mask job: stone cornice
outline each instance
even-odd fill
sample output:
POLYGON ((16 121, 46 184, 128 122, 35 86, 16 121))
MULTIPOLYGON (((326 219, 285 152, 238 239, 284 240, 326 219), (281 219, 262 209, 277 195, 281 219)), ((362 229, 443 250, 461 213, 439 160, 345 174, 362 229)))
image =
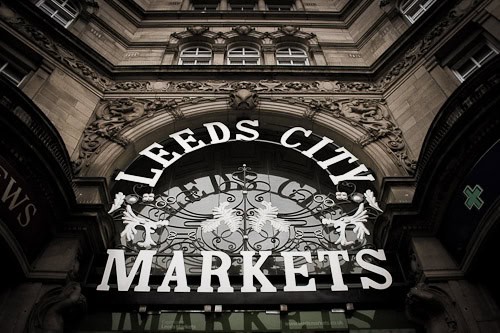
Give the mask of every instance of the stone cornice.
POLYGON ((212 18, 216 21, 222 19, 246 18, 255 19, 282 19, 295 22, 298 20, 310 21, 311 20, 325 20, 331 22, 336 21, 344 25, 355 20, 370 1, 364 0, 349 1, 339 12, 319 11, 296 11, 284 12, 262 11, 234 12, 236 11, 217 11, 200 13, 192 10, 174 10, 170 11, 164 10, 146 10, 131 0, 121 0, 119 4, 116 0, 104 0, 116 10, 128 17, 135 26, 139 27, 149 20, 170 19, 186 19, 193 18, 197 20, 204 20, 212 18))
MULTIPOLYGON (((143 78, 145 71, 168 79, 168 73, 173 73, 177 75, 181 72, 185 75, 206 75, 215 74, 219 77, 225 75, 229 78, 237 72, 230 66, 205 66, 206 72, 200 73, 200 67, 194 65, 191 72, 189 65, 181 68, 177 66, 113 66, 96 53, 94 58, 101 59, 96 62, 90 60, 86 63, 61 44, 56 42, 45 33, 20 16, 7 9, 8 13, 1 13, 2 18, 13 28, 35 42, 42 50, 46 51, 64 64, 68 65, 80 75, 101 89, 109 84, 113 85, 111 78, 118 80, 139 75, 143 78)), ((381 77, 377 85, 387 87, 402 75, 426 53, 453 25, 457 21, 473 9, 479 1, 464 0, 452 10, 428 33, 405 53, 403 58, 394 65, 385 74, 381 69, 384 64, 377 64, 377 68, 358 67, 312 66, 301 68, 297 67, 291 68, 283 66, 249 66, 244 69, 246 75, 255 75, 255 77, 269 75, 273 77, 277 74, 283 77, 298 75, 302 76, 311 75, 316 76, 320 74, 324 77, 337 77, 358 82, 360 77, 367 77, 370 81, 377 77, 381 77)), ((82 43, 69 42, 72 47, 82 49, 82 43)), ((89 53, 80 50, 82 54, 89 53)), ((394 54, 393 50, 387 52, 394 54)), ((91 49, 90 54, 95 53, 91 49)))

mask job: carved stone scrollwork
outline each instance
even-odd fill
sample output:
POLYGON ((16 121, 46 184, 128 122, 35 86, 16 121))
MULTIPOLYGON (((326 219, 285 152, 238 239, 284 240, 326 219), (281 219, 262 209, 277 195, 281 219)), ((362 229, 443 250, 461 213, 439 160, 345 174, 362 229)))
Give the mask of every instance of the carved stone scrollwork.
POLYGON ((232 30, 236 32, 240 35, 247 35, 256 29, 248 25, 241 25, 239 26, 233 27, 232 30))
POLYGON ((420 283, 409 291, 406 301, 406 312, 408 317, 412 320, 426 327, 426 332, 434 333, 451 332, 465 332, 460 326, 460 315, 452 298, 441 288, 420 283))
MULTIPOLYGON (((385 145, 396 161, 408 174, 413 175, 416 169, 416 161, 410 158, 408 153, 408 149, 402 135, 402 131, 395 124, 391 119, 385 101, 380 99, 347 99, 337 100, 329 98, 321 99, 315 99, 300 97, 286 97, 278 100, 290 104, 301 104, 306 107, 304 117, 312 120, 319 112, 324 113, 343 120, 347 122, 352 126, 362 128, 366 134, 356 140, 363 147, 379 140, 385 145)), ((302 87, 298 84, 292 83, 298 89, 302 87)))
POLYGON ((29 333, 61 333, 65 331, 65 321, 70 322, 76 319, 85 313, 86 309, 86 298, 81 293, 81 287, 79 283, 71 281, 64 286, 52 289, 42 296, 40 300, 35 305, 28 320, 28 324, 26 330, 29 333))
POLYGON ((192 34, 195 35, 201 35, 205 32, 209 30, 209 28, 205 26, 191 26, 193 27, 188 27, 187 30, 188 31, 192 34))
POLYGON ((299 27, 288 25, 286 25, 281 27, 280 26, 279 31, 280 31, 287 35, 295 35, 300 29, 299 27))
POLYGON ((56 42, 42 31, 28 22, 28 21, 10 9, 0 4, 0 18, 16 30, 32 41, 45 52, 49 54, 61 63, 69 67, 69 68, 83 77, 92 84, 97 87, 104 90, 107 86, 111 85, 111 81, 97 72, 92 68, 80 59, 73 53, 60 44, 56 42))
POLYGON ((254 92, 247 89, 241 89, 237 91, 230 94, 229 105, 235 110, 254 110, 258 104, 258 95, 254 92))
POLYGON ((74 172, 78 173, 85 164, 88 165, 90 159, 94 154, 98 153, 102 145, 109 141, 114 142, 122 146, 127 146, 128 141, 121 133, 123 129, 135 126, 141 118, 153 117, 157 113, 163 111, 170 112, 175 119, 182 118, 183 114, 178 109, 177 103, 173 100, 149 100, 127 99, 105 101, 96 111, 96 118, 84 131, 84 136, 80 146, 80 151, 78 159, 74 163, 74 172))
POLYGON ((303 90, 319 92, 339 92, 344 93, 355 92, 382 92, 381 87, 374 83, 368 82, 346 81, 347 82, 337 81, 294 81, 290 82, 277 80, 241 81, 227 82, 229 81, 181 81, 177 82, 159 81, 131 81, 117 82, 107 87, 107 91, 149 91, 153 92, 158 91, 162 92, 167 91, 177 92, 184 91, 202 91, 206 92, 231 91, 241 89, 243 85, 247 85, 246 89, 250 89, 258 92, 263 91, 274 92, 295 92, 303 90))
MULTIPOLYGON (((429 32, 420 40, 409 49, 406 52, 400 61, 391 68, 382 78, 379 83, 379 85, 385 88, 406 72, 410 67, 423 57, 425 53, 441 40, 440 38, 445 32, 449 30, 465 15, 474 9, 474 7, 481 1, 473 0, 468 0, 466 1, 459 1, 457 5, 449 12, 447 16, 443 19, 429 32)), ((391 1, 382 1, 381 4, 383 3, 387 4, 391 1)))

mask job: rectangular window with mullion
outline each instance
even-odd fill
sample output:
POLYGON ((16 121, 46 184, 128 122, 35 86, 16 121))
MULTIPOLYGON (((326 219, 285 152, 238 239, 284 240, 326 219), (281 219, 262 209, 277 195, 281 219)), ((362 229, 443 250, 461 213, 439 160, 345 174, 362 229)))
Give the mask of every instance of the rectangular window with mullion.
POLYGON ((489 60, 499 53, 498 52, 497 49, 492 46, 488 43, 484 41, 480 41, 478 46, 472 48, 472 51, 463 56, 461 60, 456 63, 452 68, 458 79, 462 82, 464 81, 489 60))
POLYGON ((22 82, 27 73, 21 69, 11 63, 2 59, 0 59, 0 74, 2 75, 17 86, 19 86, 22 82))

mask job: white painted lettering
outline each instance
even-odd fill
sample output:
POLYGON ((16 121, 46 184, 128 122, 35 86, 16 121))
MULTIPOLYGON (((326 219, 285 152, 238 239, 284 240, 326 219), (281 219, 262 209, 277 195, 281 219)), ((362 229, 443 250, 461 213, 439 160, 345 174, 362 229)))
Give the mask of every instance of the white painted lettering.
POLYGON ((128 275, 127 276, 126 269, 124 250, 112 249, 107 249, 108 258, 102 280, 100 285, 97 286, 96 290, 108 291, 110 287, 109 284, 109 280, 113 264, 115 262, 118 291, 128 291, 139 268, 141 266, 139 278, 139 282, 133 290, 137 292, 150 292, 149 284, 148 286, 153 256, 156 254, 156 251, 150 250, 141 250, 138 255, 128 275))
POLYGON ((317 143, 306 151, 301 151, 303 152, 301 153, 310 158, 312 158, 314 154, 327 145, 334 142, 333 141, 327 137, 323 137, 321 141, 317 143))
POLYGON ((251 141, 255 140, 259 137, 259 133, 257 130, 244 126, 245 125, 251 126, 254 127, 258 127, 259 125, 259 121, 257 120, 241 120, 243 121, 239 121, 236 125, 237 130, 247 134, 250 134, 252 136, 245 136, 241 134, 236 134, 236 140, 241 141, 251 141))
POLYGON ((372 174, 362 175, 361 176, 358 174, 368 171, 367 167, 363 164, 362 164, 360 165, 354 169, 342 175, 334 176, 336 175, 331 175, 329 176, 332 181, 335 184, 333 185, 337 185, 341 182, 347 180, 365 180, 374 181, 375 179, 372 174))
POLYGON ((243 258, 243 285, 240 292, 256 292, 256 288, 253 284, 253 276, 260 282, 261 286, 260 291, 263 292, 276 292, 277 290, 270 282, 266 277, 261 270, 262 265, 271 254, 271 251, 259 251, 260 258, 253 266, 253 257, 255 253, 254 251, 240 251, 243 258))
POLYGON ((318 251, 318 260, 323 261, 326 255, 329 259, 332 278, 333 283, 331 287, 331 291, 347 291, 348 289, 347 285, 345 285, 343 280, 341 270, 341 266, 339 260, 339 256, 345 261, 349 261, 348 251, 344 250, 342 251, 318 251))
POLYGON ((392 283, 392 277, 390 273, 385 269, 363 260, 363 255, 369 255, 379 260, 386 260, 386 256, 383 250, 364 249, 359 251, 356 255, 356 260, 360 267, 368 271, 375 273, 384 277, 386 282, 382 283, 379 283, 369 278, 365 277, 361 277, 361 283, 363 289, 367 289, 371 288, 380 290, 388 288, 392 283))
POLYGON ((301 132, 303 133, 305 137, 309 137, 313 131, 309 130, 305 130, 304 128, 300 127, 295 127, 286 131, 282 136, 280 142, 284 147, 291 148, 295 148, 301 145, 302 144, 298 143, 291 144, 287 142, 290 137, 290 136, 296 132, 301 132))
POLYGON ((191 135, 195 134, 188 128, 170 135, 168 136, 172 138, 184 149, 185 153, 188 153, 196 150, 206 146, 206 145, 202 140, 196 141, 196 139, 191 135), (188 144, 192 142, 197 142, 197 146, 190 146, 192 145, 188 144), (181 137, 186 134, 189 135, 185 138, 181 137))
POLYGON ((217 144, 227 142, 230 138, 231 133, 228 127, 222 123, 218 122, 213 122, 211 123, 207 123, 202 125, 207 128, 211 140, 210 144, 217 144), (219 135, 216 129, 217 127, 222 133, 222 139, 219 135))
POLYGON ((168 268, 161 286, 160 285, 157 289, 158 292, 169 292, 170 290, 169 284, 171 280, 177 281, 177 285, 174 289, 174 292, 189 292, 190 288, 188 287, 184 263, 183 252, 181 251, 174 251, 174 254, 168 268), (174 277, 174 270, 176 274, 174 277))
POLYGON ((295 274, 300 274, 305 277, 308 277, 308 272, 307 265, 305 264, 299 267, 295 267, 294 262, 294 257, 303 257, 308 263, 312 263, 311 252, 281 252, 280 254, 284 259, 286 284, 284 288, 284 292, 291 291, 316 291, 316 286, 314 278, 309 279, 308 284, 303 286, 297 286, 296 281, 295 274))
POLYGON ((219 279, 220 287, 216 290, 219 292, 233 292, 234 288, 230 284, 227 270, 231 267, 231 260, 229 256, 225 253, 218 251, 201 251, 203 258, 201 281, 201 283, 197 290, 199 292, 213 292, 213 288, 211 285, 211 275, 217 275, 219 279), (213 258, 214 256, 219 258, 221 261, 221 266, 215 269, 212 269, 213 258))

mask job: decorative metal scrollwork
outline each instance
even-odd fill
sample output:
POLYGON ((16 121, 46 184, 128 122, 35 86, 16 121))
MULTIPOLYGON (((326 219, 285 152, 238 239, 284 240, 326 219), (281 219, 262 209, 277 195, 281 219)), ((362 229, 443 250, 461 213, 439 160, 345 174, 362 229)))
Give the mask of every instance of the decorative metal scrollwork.
POLYGON ((357 191, 356 185, 348 182, 340 183, 334 193, 325 194, 317 193, 311 188, 304 187, 291 190, 287 195, 274 193, 270 180, 263 180, 264 176, 252 171, 250 167, 244 165, 231 174, 222 176, 213 193, 193 189, 189 190, 169 189, 166 193, 158 194, 152 193, 152 188, 142 185, 135 185, 131 194, 117 193, 109 213, 125 225, 122 235, 122 246, 130 251, 136 252, 143 249, 154 249, 160 254, 170 254, 176 250, 181 250, 194 261, 201 251, 223 251, 229 254, 236 254, 243 250, 267 250, 277 254, 283 251, 356 250, 365 247, 370 247, 369 238, 374 220, 382 213, 372 191, 368 189, 361 193, 357 191), (219 203, 208 208, 215 199, 219 203))

